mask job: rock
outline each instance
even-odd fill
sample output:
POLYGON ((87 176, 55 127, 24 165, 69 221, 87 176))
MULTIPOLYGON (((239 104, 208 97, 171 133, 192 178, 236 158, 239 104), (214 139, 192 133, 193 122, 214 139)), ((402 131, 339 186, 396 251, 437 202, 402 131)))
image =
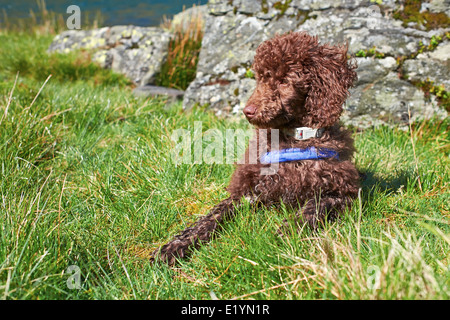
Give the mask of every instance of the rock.
POLYGON ((139 87, 138 87, 133 90, 133 94, 137 96, 142 97, 156 96, 160 95, 172 97, 176 99, 182 99, 184 94, 184 91, 171 88, 162 87, 158 86, 147 85, 139 87))
POLYGON ((138 87, 133 90, 133 94, 138 97, 142 97, 146 98, 151 97, 165 97, 166 101, 165 104, 167 108, 178 101, 180 101, 183 99, 184 91, 179 90, 171 88, 149 85, 138 87))
POLYGON ((444 84, 444 85, 448 91, 450 88, 450 80, 449 76, 450 72, 450 41, 442 43, 433 51, 419 54, 415 59, 406 60, 403 65, 403 70, 406 77, 412 81, 432 80, 436 85, 444 84))
POLYGON ((50 52, 68 52, 75 49, 87 49, 94 50, 93 61, 98 62, 103 68, 110 68, 119 73, 123 74, 132 80, 135 84, 140 85, 152 84, 167 56, 168 45, 172 35, 168 32, 160 28, 152 27, 120 26, 115 26, 92 30, 74 30, 66 31, 55 37, 48 50, 50 52))
POLYGON ((444 12, 448 15, 446 16, 450 16, 450 0, 430 0, 430 2, 428 5, 428 9, 429 11, 435 13, 444 12))
POLYGON ((383 59, 376 59, 372 57, 368 57, 364 58, 355 58, 358 66, 357 70, 358 79, 355 85, 357 86, 364 86, 375 82, 386 76, 397 68, 397 64, 395 59, 391 57, 387 57, 383 59))
POLYGON ((254 79, 243 79, 227 82, 208 82, 208 77, 203 78, 198 78, 189 86, 190 90, 186 91, 183 102, 183 108, 189 108, 196 104, 201 105, 208 105, 211 109, 215 110, 217 115, 240 112, 244 107, 246 102, 254 90, 256 83, 254 79), (226 106, 223 109, 222 106, 226 106))
POLYGON ((203 30, 204 28, 205 20, 208 13, 208 5, 202 5, 200 6, 194 6, 185 10, 180 13, 176 14, 172 19, 170 25, 170 31, 174 32, 180 25, 182 30, 186 31, 191 23, 194 21, 198 21, 201 25, 203 30))
POLYGON ((107 38, 107 34, 111 28, 106 27, 101 29, 89 30, 71 30, 65 31, 58 35, 56 35, 49 47, 48 52, 60 52, 67 53, 73 50, 78 49, 95 49, 107 46, 106 40, 107 38))
POLYGON ((427 32, 411 28, 402 28, 402 22, 382 15, 378 6, 374 5, 359 7, 354 10, 329 10, 309 13, 316 18, 305 21, 296 31, 306 31, 319 37, 321 41, 334 44, 348 41, 350 52, 355 53, 361 50, 368 50, 374 48, 383 54, 395 57, 405 55, 410 55, 416 52, 419 48, 419 42, 422 41, 425 45, 429 44, 432 36, 442 34, 444 30, 435 30, 427 32))

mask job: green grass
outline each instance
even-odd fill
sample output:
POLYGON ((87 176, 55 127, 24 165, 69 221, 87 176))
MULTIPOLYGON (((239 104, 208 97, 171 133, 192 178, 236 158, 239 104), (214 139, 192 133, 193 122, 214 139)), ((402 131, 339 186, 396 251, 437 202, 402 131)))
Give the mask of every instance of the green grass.
POLYGON ((201 16, 195 15, 190 17, 189 21, 184 27, 183 24, 173 25, 170 20, 165 20, 161 27, 173 33, 173 39, 169 42, 168 52, 166 60, 161 67, 161 72, 158 73, 155 80, 155 85, 175 88, 181 90, 186 90, 190 83, 195 79, 197 67, 203 36, 204 22, 201 16))
POLYGON ((53 39, 52 35, 43 36, 21 32, 22 33, 0 33, 0 55, 2 59, 0 62, 0 81, 5 81, 19 71, 21 76, 34 79, 38 82, 43 81, 50 75, 52 75, 52 81, 57 81, 62 83, 67 82, 81 81, 92 86, 99 85, 124 86, 131 84, 131 82, 121 75, 102 68, 95 64, 91 63, 90 53, 86 51, 79 51, 66 54, 57 53, 49 54, 46 51, 53 39))
POLYGON ((175 165, 170 155, 174 145, 170 137, 174 129, 193 129, 194 121, 202 121, 203 129, 249 128, 246 123, 219 119, 199 108, 184 113, 180 104, 166 106, 164 100, 135 98, 122 78, 85 62, 79 63, 77 54, 69 56, 45 55, 49 37, 26 37, 10 34, 0 36, 0 217, 0 297, 8 299, 210 299, 212 291, 220 300, 237 297, 263 299, 450 299, 448 257, 450 242, 449 209, 449 120, 417 123, 411 132, 384 127, 354 133, 358 150, 355 161, 359 169, 366 174, 360 197, 339 222, 324 226, 317 234, 305 229, 287 238, 279 238, 276 232, 283 219, 294 213, 285 207, 256 209, 249 205, 243 207, 234 221, 226 225, 218 237, 195 252, 175 268, 148 262, 149 253, 228 195, 224 190, 233 171, 233 165, 217 164, 175 165), (70 289, 67 284, 71 273, 66 269, 74 265, 81 271, 81 289, 70 289), (65 66, 66 70, 58 70, 50 66, 65 66), (16 71, 21 71, 15 84, 16 71), (50 73, 52 77, 42 86, 50 73))

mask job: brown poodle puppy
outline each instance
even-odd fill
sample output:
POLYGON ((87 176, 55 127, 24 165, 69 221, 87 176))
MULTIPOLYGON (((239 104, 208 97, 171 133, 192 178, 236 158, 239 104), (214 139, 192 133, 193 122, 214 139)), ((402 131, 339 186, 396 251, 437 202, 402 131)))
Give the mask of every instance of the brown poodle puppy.
POLYGON ((248 121, 256 127, 256 134, 245 154, 246 162, 237 166, 227 189, 231 196, 217 205, 204 217, 153 253, 153 258, 159 258, 171 265, 179 258, 183 258, 191 248, 209 240, 216 229, 226 220, 234 217, 243 198, 253 203, 267 205, 283 203, 297 209, 296 219, 299 224, 305 223, 314 229, 326 219, 335 220, 345 208, 350 206, 359 189, 359 174, 351 160, 354 149, 350 132, 341 127, 338 122, 343 109, 343 105, 356 78, 356 66, 348 62, 346 45, 335 46, 319 43, 318 39, 303 32, 297 32, 275 37, 262 43, 257 49, 253 65, 257 83, 256 88, 243 111, 248 121), (251 164, 251 154, 256 154, 259 158, 251 164), (256 153, 252 153, 250 146, 256 146, 256 153), (278 146, 274 147, 272 141, 278 142, 278 146), (269 171, 275 165, 276 170, 269 171))

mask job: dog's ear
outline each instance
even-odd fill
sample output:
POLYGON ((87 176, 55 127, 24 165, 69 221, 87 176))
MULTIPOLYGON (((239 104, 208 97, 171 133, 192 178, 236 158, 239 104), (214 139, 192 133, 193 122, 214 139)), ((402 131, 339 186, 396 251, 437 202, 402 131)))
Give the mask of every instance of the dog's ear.
POLYGON ((317 128, 321 128, 331 126, 337 122, 343 110, 343 105, 349 93, 348 90, 353 84, 357 77, 355 70, 356 64, 349 62, 347 56, 348 44, 337 46, 325 45, 319 46, 317 54, 311 56, 312 63, 308 66, 309 76, 309 87, 305 104, 307 114, 304 120, 307 126, 317 128))

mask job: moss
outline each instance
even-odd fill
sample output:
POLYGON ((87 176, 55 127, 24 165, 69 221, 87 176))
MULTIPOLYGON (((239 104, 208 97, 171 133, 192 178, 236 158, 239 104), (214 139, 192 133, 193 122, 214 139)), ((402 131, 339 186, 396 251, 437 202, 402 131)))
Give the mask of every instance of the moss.
POLYGON ((304 23, 306 20, 311 19, 316 19, 317 17, 317 15, 310 15, 311 11, 305 10, 298 10, 296 15, 295 17, 298 22, 297 26, 298 26, 304 23))
POLYGON ((440 28, 445 28, 450 27, 450 18, 446 14, 442 12, 437 13, 426 11, 420 12, 423 0, 406 0, 402 9, 396 10, 393 14, 393 18, 403 21, 403 26, 407 27, 408 23, 413 22, 417 23, 418 25, 423 26, 428 30, 440 28))
POLYGON ((385 56, 385 54, 376 50, 376 48, 375 46, 370 49, 362 50, 364 49, 359 50, 355 55, 358 57, 374 57, 378 59, 383 59, 385 56))
POLYGON ((403 65, 406 59, 407 61, 408 57, 409 56, 403 55, 402 56, 398 56, 396 59, 397 67, 396 72, 397 70, 399 79, 406 80, 408 80, 408 77, 404 74, 403 65))
POLYGON ((262 0, 261 3, 261 9, 264 14, 267 14, 269 10, 269 7, 267 3, 267 0, 262 0))
POLYGON ((435 96, 439 106, 443 107, 446 111, 450 112, 450 92, 446 90, 445 86, 442 84, 438 85, 434 83, 435 82, 428 79, 424 81, 410 81, 412 84, 424 92, 425 98, 428 99, 432 96, 431 95, 435 96))
POLYGON ((255 79, 255 75, 251 69, 247 69, 247 72, 246 70, 245 76, 246 78, 255 79))
POLYGON ((427 51, 431 51, 435 50, 438 45, 443 41, 443 37, 448 37, 450 36, 450 32, 446 32, 446 34, 441 36, 437 35, 433 35, 428 46, 425 46, 421 40, 419 43, 419 49, 416 54, 417 55, 423 52, 427 51))
POLYGON ((287 0, 283 1, 279 1, 274 3, 273 6, 276 9, 280 11, 279 16, 283 16, 289 7, 289 6, 292 1, 293 0, 287 0))

